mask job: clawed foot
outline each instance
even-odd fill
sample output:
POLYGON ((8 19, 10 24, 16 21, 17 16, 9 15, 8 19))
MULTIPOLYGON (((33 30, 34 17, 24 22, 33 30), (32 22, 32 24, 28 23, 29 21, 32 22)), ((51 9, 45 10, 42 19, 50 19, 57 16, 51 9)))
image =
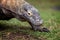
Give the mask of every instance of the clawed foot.
POLYGON ((46 32, 51 32, 46 28, 41 28, 38 26, 36 26, 32 29, 35 31, 46 32))
POLYGON ((41 32, 50 32, 47 28, 43 28, 38 30, 41 32))
POLYGON ((38 29, 33 30, 35 31, 46 32, 51 32, 46 28, 42 28, 38 29))
POLYGON ((51 32, 46 28, 40 28, 41 25, 31 25, 33 30, 35 31, 46 32, 51 32))

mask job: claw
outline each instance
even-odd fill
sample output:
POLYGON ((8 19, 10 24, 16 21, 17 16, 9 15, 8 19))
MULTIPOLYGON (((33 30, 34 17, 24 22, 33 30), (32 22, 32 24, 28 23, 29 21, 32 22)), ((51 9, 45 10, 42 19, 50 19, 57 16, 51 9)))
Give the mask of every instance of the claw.
POLYGON ((32 29, 35 31, 46 32, 51 32, 46 28, 41 28, 38 26, 39 27, 36 26, 32 29))
POLYGON ((42 28, 41 31, 44 32, 51 32, 46 28, 42 28))

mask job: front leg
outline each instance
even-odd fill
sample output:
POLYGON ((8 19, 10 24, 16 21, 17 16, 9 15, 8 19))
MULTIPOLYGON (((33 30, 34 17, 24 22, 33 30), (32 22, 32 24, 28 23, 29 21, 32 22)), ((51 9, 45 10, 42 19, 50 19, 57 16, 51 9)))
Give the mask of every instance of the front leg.
POLYGON ((10 12, 10 11, 3 8, 0 8, 0 20, 8 20, 14 17, 12 14, 12 12, 10 12))

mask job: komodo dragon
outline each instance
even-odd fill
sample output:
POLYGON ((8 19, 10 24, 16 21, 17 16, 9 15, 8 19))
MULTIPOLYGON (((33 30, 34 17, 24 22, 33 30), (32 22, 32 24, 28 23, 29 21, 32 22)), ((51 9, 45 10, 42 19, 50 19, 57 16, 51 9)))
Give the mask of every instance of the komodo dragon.
POLYGON ((24 0, 0 0, 0 20, 7 20, 12 18, 16 18, 21 21, 27 21, 32 27, 32 29, 36 31, 46 32, 50 31, 46 28, 40 28, 41 24, 42 26, 43 21, 40 16, 37 9, 33 6, 29 4, 29 3, 24 0))

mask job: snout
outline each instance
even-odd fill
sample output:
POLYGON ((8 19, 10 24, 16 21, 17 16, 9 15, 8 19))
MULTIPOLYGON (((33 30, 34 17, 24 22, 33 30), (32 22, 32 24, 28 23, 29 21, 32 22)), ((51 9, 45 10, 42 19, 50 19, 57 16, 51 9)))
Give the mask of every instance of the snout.
POLYGON ((43 20, 40 20, 38 19, 33 22, 31 23, 34 25, 39 25, 43 24, 43 20))
POLYGON ((41 20, 37 19, 36 21, 36 25, 42 24, 43 22, 43 20, 41 20))

